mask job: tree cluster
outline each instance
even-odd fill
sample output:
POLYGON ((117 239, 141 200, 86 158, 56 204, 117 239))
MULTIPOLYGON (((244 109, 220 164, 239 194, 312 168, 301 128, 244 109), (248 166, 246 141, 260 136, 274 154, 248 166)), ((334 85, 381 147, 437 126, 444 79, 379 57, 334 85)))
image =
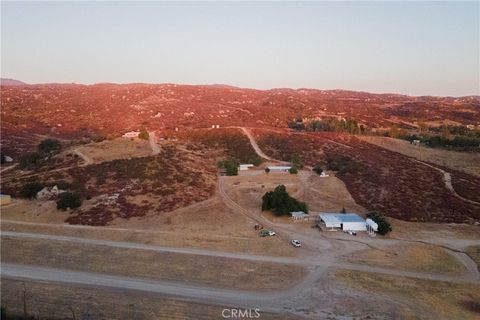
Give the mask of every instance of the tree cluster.
POLYGON ((384 235, 391 231, 392 231, 391 225, 388 221, 385 216, 377 212, 371 212, 367 214, 367 218, 369 218, 378 224, 378 234, 384 235))
POLYGON ((228 176, 233 176, 238 175, 238 168, 240 163, 239 162, 237 159, 229 159, 225 160, 219 161, 218 166, 221 168, 225 168, 227 177, 228 176))
POLYGON ((66 211, 68 208, 72 209, 77 208, 81 206, 82 202, 80 195, 76 193, 69 192, 65 192, 60 194, 56 203, 57 205, 57 209, 66 211))
POLYGON ((302 211, 308 214, 308 207, 306 203, 298 201, 298 200, 290 196, 286 190, 286 187, 283 185, 279 185, 272 191, 267 192, 262 198, 262 211, 271 210, 274 214, 278 216, 287 215, 293 211, 302 211))

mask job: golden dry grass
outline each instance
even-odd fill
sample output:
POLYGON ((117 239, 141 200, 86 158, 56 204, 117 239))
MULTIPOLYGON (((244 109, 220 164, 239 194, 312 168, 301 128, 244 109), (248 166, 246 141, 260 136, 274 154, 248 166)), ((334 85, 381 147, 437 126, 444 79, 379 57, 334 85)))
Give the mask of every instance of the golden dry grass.
MULTIPOLYGON (((130 291, 121 292, 117 290, 100 289, 34 282, 27 282, 2 279, 1 286, 2 295, 1 300, 2 306, 6 307, 7 315, 23 316, 23 295, 24 283, 27 290, 27 311, 29 315, 44 317, 48 315, 49 319, 72 319, 72 313, 69 307, 73 309, 76 319, 82 319, 89 313, 91 319, 134 319, 183 320, 187 319, 200 320, 221 319, 221 312, 225 307, 221 306, 175 300, 152 294, 130 291)), ((260 311, 262 319, 277 319, 281 320, 296 319, 293 316, 274 314, 260 311)))
POLYGON ((348 256, 348 261, 356 263, 360 263, 375 266, 391 268, 411 271, 457 275, 465 272, 464 266, 460 263, 450 254, 442 248, 433 245, 413 244, 404 244, 385 247, 381 250, 377 249, 370 249, 358 252, 348 256))
POLYGON ((475 153, 461 152, 438 149, 434 149, 421 146, 416 146, 411 144, 407 141, 385 137, 371 136, 358 136, 360 139, 384 148, 393 151, 421 160, 430 162, 436 164, 479 176, 480 176, 480 153, 475 153))
POLYGON ((125 159, 137 157, 142 157, 151 155, 152 151, 151 147, 148 141, 139 139, 118 138, 111 140, 107 140, 97 143, 93 143, 80 147, 79 150, 96 163, 118 159, 125 159))
POLYGON ((406 238, 419 240, 446 239, 459 239, 480 240, 480 226, 466 224, 442 223, 421 223, 404 221, 392 218, 388 218, 392 226, 392 232, 387 235, 387 237, 396 238, 406 238))
POLYGON ((427 319, 478 319, 480 315, 480 285, 476 284, 456 284, 437 281, 433 281, 394 276, 382 275, 357 271, 338 270, 334 273, 338 281, 343 284, 373 295, 387 295, 398 302, 402 302, 418 312, 423 313, 418 318, 427 319))
POLYGON ((206 285, 215 287, 234 288, 245 290, 271 290, 289 287, 300 281, 305 275, 305 270, 299 266, 265 262, 246 261, 237 259, 218 257, 171 253, 81 244, 77 244, 59 241, 2 237, 2 261, 7 262, 56 268, 113 274, 146 278, 206 285))

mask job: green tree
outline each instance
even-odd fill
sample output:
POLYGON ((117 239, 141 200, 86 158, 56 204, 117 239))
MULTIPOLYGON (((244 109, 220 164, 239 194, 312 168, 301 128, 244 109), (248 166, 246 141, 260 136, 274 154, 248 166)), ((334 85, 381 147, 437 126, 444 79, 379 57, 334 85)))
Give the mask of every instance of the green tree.
POLYGON ((371 212, 367 214, 367 218, 369 218, 378 224, 378 234, 384 235, 391 231, 392 231, 391 225, 383 214, 376 212, 371 212))
POLYGON ((76 208, 80 207, 82 203, 80 196, 76 193, 66 192, 60 194, 58 199, 57 202, 57 209, 66 211, 69 208, 73 209, 76 208))
POLYGON ((35 198, 38 192, 44 188, 43 184, 42 184, 38 182, 30 182, 23 185, 19 193, 20 197, 27 198, 35 198))
POLYGON ((52 139, 44 139, 46 140, 41 141, 39 145, 38 146, 38 150, 40 153, 49 154, 55 154, 61 151, 61 144, 58 140, 52 139))
POLYGON ((308 214, 308 207, 306 203, 298 201, 298 200, 290 196, 286 190, 286 187, 283 185, 279 185, 272 191, 266 192, 262 198, 262 211, 271 210, 276 216, 286 215, 293 211, 302 211, 308 214))
POLYGON ((267 174, 270 173, 270 169, 271 168, 267 167, 266 166, 265 171, 267 174))
POLYGON ((316 164, 313 168, 312 170, 318 174, 319 175, 321 175, 323 171, 321 164, 316 164))
POLYGON ((149 140, 149 135, 148 131, 144 128, 143 127, 140 131, 140 132, 138 136, 139 139, 148 140, 149 140))
POLYGON ((298 169, 294 166, 293 166, 289 169, 289 173, 292 174, 298 174, 298 169))
POLYGON ((346 214, 346 210, 345 207, 342 207, 342 210, 340 212, 344 214, 346 214))
POLYGON ((298 169, 302 169, 304 165, 302 157, 297 153, 295 153, 291 155, 290 162, 298 169))
POLYGON ((34 153, 29 153, 22 155, 19 159, 19 168, 22 169, 30 169, 34 168, 42 162, 42 158, 43 158, 41 154, 37 152, 32 152, 34 153))
POLYGON ((233 176, 238 175, 238 168, 240 163, 239 162, 237 159, 229 159, 221 161, 218 164, 219 167, 227 169, 226 170, 226 175, 229 176, 233 176))

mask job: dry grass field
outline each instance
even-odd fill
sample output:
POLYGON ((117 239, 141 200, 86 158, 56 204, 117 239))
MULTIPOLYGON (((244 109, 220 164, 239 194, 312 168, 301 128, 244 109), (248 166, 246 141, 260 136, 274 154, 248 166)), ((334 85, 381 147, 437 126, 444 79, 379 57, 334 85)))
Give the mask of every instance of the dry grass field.
POLYGON ((301 281, 305 274, 304 269, 298 266, 266 262, 245 261, 229 258, 160 252, 72 243, 60 241, 22 238, 11 238, 2 236, 2 261, 6 262, 55 268, 144 278, 157 280, 174 281, 190 284, 205 285, 213 287, 261 291, 287 288, 301 281))
POLYGON ((18 209, 22 207, 10 207, 2 211, 2 231, 31 232, 72 236, 117 241, 130 241, 165 246, 203 248, 215 250, 269 255, 292 256, 295 252, 291 246, 274 237, 260 238, 254 228, 254 223, 242 215, 237 214, 223 204, 217 196, 209 200, 159 215, 151 215, 143 217, 131 218, 127 220, 119 218, 112 221, 111 226, 104 227, 70 226, 63 226, 63 220, 68 213, 58 212, 52 204, 49 211, 43 212, 37 201, 25 201, 37 211, 32 211, 26 205, 22 211, 18 209), (48 223, 47 225, 23 224, 9 223, 4 220, 11 220, 35 223, 48 223))
POLYGON ((442 248, 436 246, 419 244, 404 244, 385 247, 381 249, 369 249, 351 254, 345 259, 350 262, 366 264, 373 266, 421 272, 446 274, 453 275, 459 275, 465 272, 464 266, 458 262, 455 258, 442 248))
POLYGON ((152 151, 151 147, 148 141, 138 139, 116 138, 117 139, 107 140, 97 143, 91 143, 78 148, 78 149, 95 163, 98 163, 106 161, 111 161, 117 159, 126 159, 139 157, 143 157, 151 155, 152 151))
POLYGON ((478 319, 480 312, 480 286, 477 284, 456 284, 444 282, 415 279, 411 278, 381 275, 356 271, 339 270, 335 272, 336 279, 345 285, 359 290, 367 295, 388 296, 397 302, 401 302, 410 308, 419 319, 459 319, 470 320, 478 319))
POLYGON ((392 151, 400 153, 417 159, 453 169, 475 175, 480 176, 480 153, 461 152, 438 149, 429 148, 421 146, 416 146, 404 140, 389 138, 390 137, 370 136, 357 136, 362 140, 392 151))
MULTIPOLYGON (((132 291, 116 291, 76 286, 35 282, 27 282, 2 279, 1 286, 1 304, 6 307, 7 315, 23 316, 23 307, 24 303, 23 294, 25 287, 27 295, 26 303, 28 315, 40 317, 44 317, 48 315, 48 319, 56 320, 73 319, 72 308, 76 319, 125 319, 148 320, 152 319, 165 320, 202 320, 221 319, 221 312, 226 307, 170 299, 157 295, 132 291)), ((261 319, 289 320, 298 318, 293 316, 276 314, 261 311, 261 319)))

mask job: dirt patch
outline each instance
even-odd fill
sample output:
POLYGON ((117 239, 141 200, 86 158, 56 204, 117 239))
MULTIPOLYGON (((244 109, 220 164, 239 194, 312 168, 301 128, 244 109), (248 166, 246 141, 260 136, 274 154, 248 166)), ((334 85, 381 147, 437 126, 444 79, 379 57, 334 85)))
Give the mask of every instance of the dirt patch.
POLYGON ((478 246, 471 246, 467 247, 465 251, 476 263, 478 268, 480 269, 480 245, 476 245, 478 246))
POLYGON ((385 247, 381 250, 377 249, 370 249, 354 253, 345 258, 348 262, 359 263, 374 266, 421 272, 446 274, 453 275, 459 275, 465 273, 465 268, 451 255, 444 249, 433 245, 413 244, 396 245, 385 247))
POLYGON ((476 306, 476 302, 480 300, 480 286, 477 284, 456 284, 444 282, 383 275, 354 271, 339 270, 334 273, 339 281, 344 284, 360 290, 368 294, 377 295, 387 295, 394 298, 396 301, 400 301, 418 311, 417 315, 421 318, 434 319, 478 319, 479 314, 474 307, 476 306))

